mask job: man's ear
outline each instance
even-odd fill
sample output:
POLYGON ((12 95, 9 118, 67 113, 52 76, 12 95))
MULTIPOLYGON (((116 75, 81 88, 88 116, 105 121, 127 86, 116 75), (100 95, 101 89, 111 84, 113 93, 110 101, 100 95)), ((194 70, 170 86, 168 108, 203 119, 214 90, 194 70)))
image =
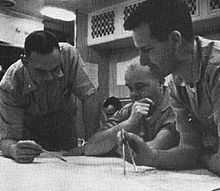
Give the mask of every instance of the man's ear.
POLYGON ((172 49, 176 50, 180 48, 182 44, 182 35, 179 31, 175 30, 171 32, 169 36, 169 42, 171 46, 172 49))

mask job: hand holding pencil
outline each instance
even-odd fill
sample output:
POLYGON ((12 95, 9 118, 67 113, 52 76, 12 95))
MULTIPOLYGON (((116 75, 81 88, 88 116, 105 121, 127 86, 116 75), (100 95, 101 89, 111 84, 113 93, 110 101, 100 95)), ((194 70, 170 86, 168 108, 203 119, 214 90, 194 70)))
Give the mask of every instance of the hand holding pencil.
POLYGON ((126 130, 122 129, 119 134, 121 143, 122 145, 122 150, 123 166, 123 174, 126 175, 126 150, 127 149, 129 155, 129 159, 130 159, 133 165, 135 171, 137 171, 136 163, 135 162, 134 157, 133 153, 134 154, 126 138, 125 133, 125 131, 126 130))
MULTIPOLYGON (((118 142, 121 147, 122 145, 122 156, 124 160, 128 160, 127 161, 132 163, 134 167, 134 170, 137 171, 136 163, 138 165, 142 165, 151 166, 154 159, 155 154, 152 149, 148 147, 148 146, 141 137, 132 133, 128 132, 123 129, 124 130, 119 131, 118 134, 118 142), (124 150, 123 148, 124 146, 124 150)), ((124 169, 125 173, 123 174, 126 174, 126 169, 124 169)), ((126 168, 125 164, 124 167, 125 168, 126 168)))
POLYGON ((60 160, 64 161, 62 162, 67 162, 63 157, 53 152, 48 151, 43 148, 41 148, 43 147, 35 142, 36 141, 30 140, 21 140, 11 145, 10 152, 11 157, 14 158, 15 161, 19 163, 29 163, 33 162, 34 158, 38 156, 43 152, 47 153, 49 156, 57 158, 60 160))

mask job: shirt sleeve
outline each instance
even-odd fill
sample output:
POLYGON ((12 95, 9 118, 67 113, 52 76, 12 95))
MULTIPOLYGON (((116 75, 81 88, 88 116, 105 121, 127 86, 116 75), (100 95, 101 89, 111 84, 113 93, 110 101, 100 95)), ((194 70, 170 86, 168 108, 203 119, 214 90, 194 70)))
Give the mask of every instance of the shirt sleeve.
POLYGON ((213 113, 210 115, 213 115, 208 117, 210 118, 214 117, 214 121, 217 126, 218 130, 218 137, 220 134, 220 63, 215 63, 217 64, 212 64, 212 66, 207 69, 207 74, 206 78, 208 82, 208 91, 210 96, 210 100, 213 106, 213 113))
POLYGON ((70 83, 72 86, 71 88, 75 95, 81 100, 85 99, 84 98, 93 94, 96 92, 96 89, 91 81, 88 76, 85 70, 85 66, 84 62, 81 57, 78 51, 72 46, 68 44, 65 44, 63 52, 64 58, 64 62, 68 62, 70 63, 65 63, 65 66, 63 66, 68 68, 65 72, 68 76, 70 83))
POLYGON ((189 145, 195 147, 200 147, 201 143, 201 135, 198 129, 200 128, 196 127, 198 124, 196 121, 196 120, 190 113, 186 107, 185 102, 184 104, 183 99, 184 98, 180 97, 180 93, 181 92, 177 91, 177 87, 173 80, 169 83, 170 102, 176 117, 176 128, 180 135, 180 145, 189 145))
POLYGON ((178 134, 177 130, 176 129, 176 118, 172 108, 169 106, 163 111, 162 111, 163 113, 160 120, 159 118, 158 121, 159 122, 161 123, 160 126, 159 130, 164 129, 165 129, 169 130, 172 134, 176 136, 176 134, 178 134))
POLYGON ((11 139, 18 140, 22 138, 23 123, 24 111, 20 104, 19 104, 16 90, 15 86, 17 81, 15 80, 13 70, 9 69, 4 76, 0 83, 0 139, 11 139))

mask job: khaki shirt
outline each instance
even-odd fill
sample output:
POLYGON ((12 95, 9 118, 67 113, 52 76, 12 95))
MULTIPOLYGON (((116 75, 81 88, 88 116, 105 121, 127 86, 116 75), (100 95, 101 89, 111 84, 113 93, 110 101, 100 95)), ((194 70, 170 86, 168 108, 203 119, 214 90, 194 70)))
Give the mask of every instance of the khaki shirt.
MULTIPOLYGON (((175 136, 177 136, 177 132, 175 126, 175 116, 173 111, 171 107, 170 108, 169 98, 168 94, 167 89, 164 89, 164 94, 160 104, 157 105, 154 112, 152 116, 147 118, 143 118, 137 126, 137 128, 132 132, 139 135, 146 141, 149 141, 153 139, 157 134, 160 130, 165 128, 171 131, 171 133, 175 136)), ((133 103, 128 103, 130 104, 125 105, 122 109, 115 113, 113 117, 109 118, 103 126, 102 126, 100 130, 105 130, 114 126, 118 124, 123 121, 127 120, 130 116, 133 103)))
POLYGON ((56 79, 50 81, 46 81, 44 84, 38 85, 32 80, 29 72, 20 59, 9 67, 0 83, 0 139, 13 139, 17 140, 24 139, 33 139, 44 145, 50 145, 48 140, 51 139, 51 145, 61 142, 66 139, 72 139, 75 133, 73 119, 76 111, 72 94, 76 95, 80 99, 82 100, 96 91, 93 85, 89 79, 83 68, 84 63, 76 49, 67 43, 60 43, 61 59, 61 70, 57 74, 56 79), (66 132, 65 129, 69 129, 66 132))
POLYGON ((185 83, 183 80, 176 76, 173 76, 173 80, 171 80, 169 84, 172 104, 177 116, 177 129, 179 130, 181 139, 180 138, 181 144, 192 144, 199 148, 205 149, 206 152, 217 152, 218 146, 218 129, 220 129, 220 60, 220 41, 212 41, 205 39, 201 37, 196 37, 196 44, 197 56, 199 61, 192 64, 192 72, 194 79, 194 83, 190 84, 185 83))

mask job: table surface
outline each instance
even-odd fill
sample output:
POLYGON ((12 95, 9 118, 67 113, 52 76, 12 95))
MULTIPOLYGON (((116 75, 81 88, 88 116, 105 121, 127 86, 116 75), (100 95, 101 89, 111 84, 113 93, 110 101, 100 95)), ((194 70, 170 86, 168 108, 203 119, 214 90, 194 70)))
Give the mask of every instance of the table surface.
POLYGON ((118 158, 85 157, 84 156, 66 157, 67 163, 61 161, 55 158, 41 157, 35 159, 34 163, 28 164, 19 164, 9 159, 0 156, 0 191, 77 191, 103 191, 149 191, 206 191, 210 191, 217 188, 220 188, 220 178, 204 169, 189 171, 162 171, 147 167, 138 167, 138 172, 134 172, 133 166, 126 162, 127 172, 126 176, 123 175, 123 163, 122 159, 118 158))

